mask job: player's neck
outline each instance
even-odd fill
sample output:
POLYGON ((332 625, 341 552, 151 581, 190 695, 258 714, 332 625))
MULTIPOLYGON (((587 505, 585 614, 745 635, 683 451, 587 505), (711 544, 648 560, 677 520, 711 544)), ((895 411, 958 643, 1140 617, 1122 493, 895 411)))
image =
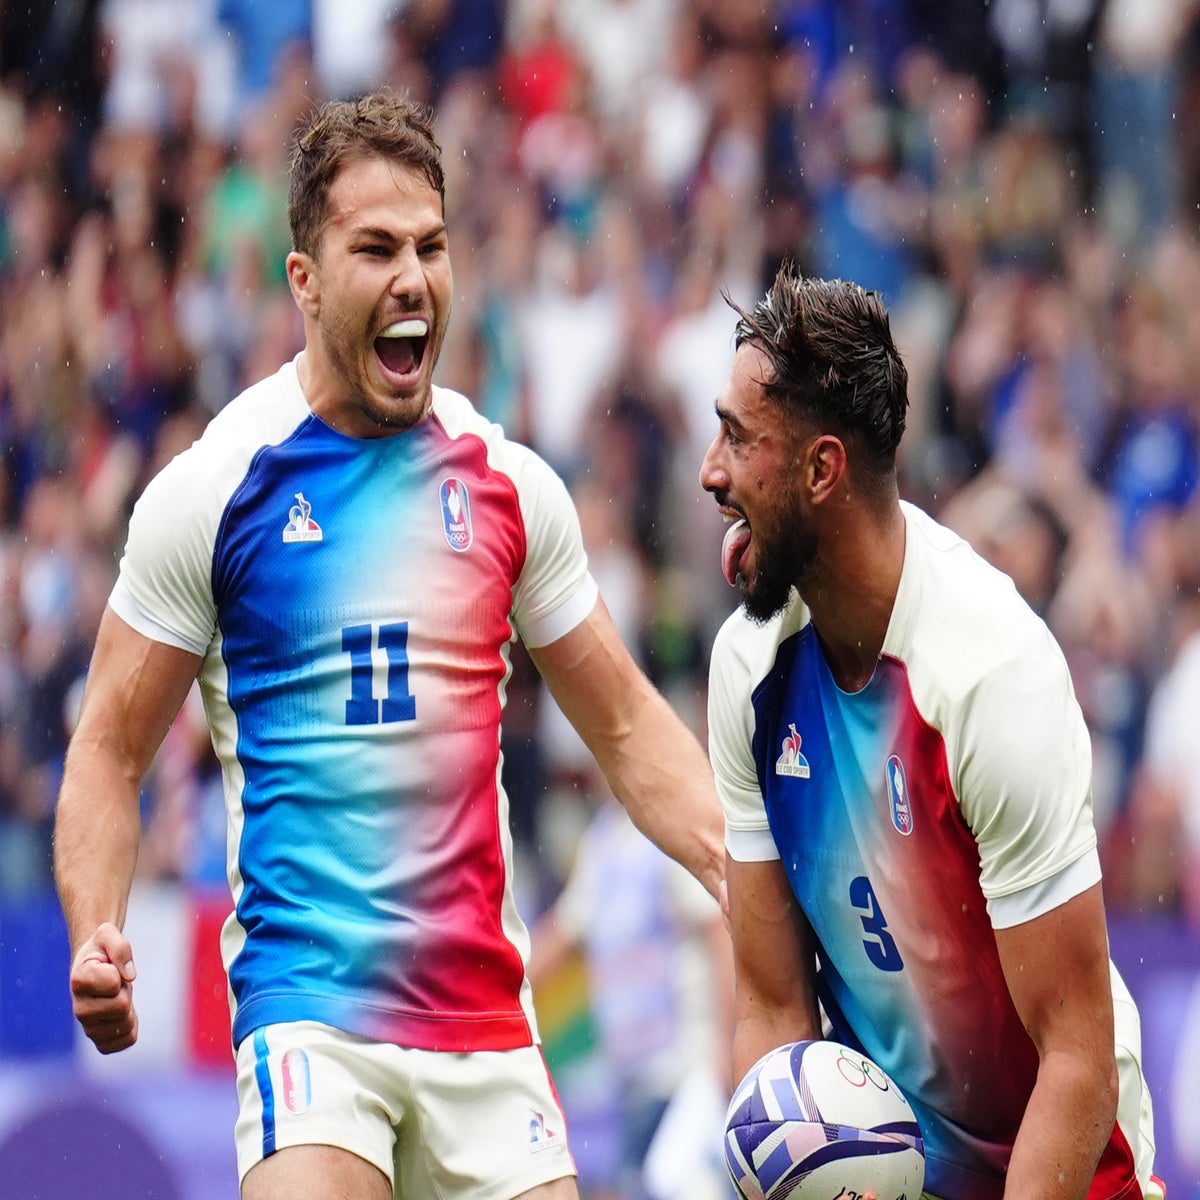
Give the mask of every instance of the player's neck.
POLYGON ((310 341, 296 358, 297 377, 309 407, 313 413, 324 418, 324 414, 332 407, 329 398, 331 390, 325 381, 330 377, 327 365, 323 360, 319 348, 310 341))
POLYGON ((861 513, 840 525, 835 537, 827 538, 813 574, 801 590, 835 680, 844 691, 855 692, 867 685, 873 675, 886 637, 904 563, 905 525, 900 508, 894 507, 878 518, 861 513))

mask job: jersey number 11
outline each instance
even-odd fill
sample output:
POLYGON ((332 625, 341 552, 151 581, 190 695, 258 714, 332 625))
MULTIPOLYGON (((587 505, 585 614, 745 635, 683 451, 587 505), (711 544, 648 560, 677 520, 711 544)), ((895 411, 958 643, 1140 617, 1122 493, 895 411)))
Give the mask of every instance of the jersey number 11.
POLYGON ((416 720, 416 702, 409 690, 409 660, 407 650, 408 622, 399 622, 379 626, 377 631, 372 625, 345 626, 342 631, 342 649, 351 657, 351 696, 345 703, 345 717, 347 725, 361 725, 416 720), (387 655, 387 694, 382 700, 375 698, 373 690, 374 675, 373 652, 376 646, 387 655))

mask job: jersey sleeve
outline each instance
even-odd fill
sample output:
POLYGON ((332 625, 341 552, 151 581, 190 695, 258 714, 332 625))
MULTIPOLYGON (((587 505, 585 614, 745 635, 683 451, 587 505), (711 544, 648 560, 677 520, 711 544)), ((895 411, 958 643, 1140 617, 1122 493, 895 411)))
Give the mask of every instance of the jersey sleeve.
POLYGON ((129 524, 127 540, 116 585, 108 603, 124 621, 145 636, 204 656, 216 631, 216 610, 212 589, 212 555, 217 517, 203 507, 209 491, 196 476, 196 456, 191 450, 173 460, 151 481, 135 506, 129 524))
POLYGON ((771 832, 753 758, 753 712, 750 695, 753 685, 752 667, 738 633, 742 631, 740 619, 735 613, 719 631, 714 643, 710 664, 708 705, 709 755, 725 817, 727 850, 736 861, 766 861, 780 856, 771 832))
POLYGON ((517 480, 521 509, 526 528, 527 550, 525 563, 514 589, 513 619, 524 642, 532 649, 547 645, 568 633, 590 614, 598 597, 598 588, 590 573, 576 509, 563 481, 544 461, 529 451, 522 453, 517 480))
POLYGON ((963 815, 975 836, 980 852, 981 886, 994 926, 1015 925, 1050 910, 1100 880, 1100 873, 1091 797, 1091 748, 1087 729, 1073 691, 1066 662, 1047 630, 1039 624, 1038 631, 1025 639, 1019 652, 987 674, 964 705, 955 783, 963 815))

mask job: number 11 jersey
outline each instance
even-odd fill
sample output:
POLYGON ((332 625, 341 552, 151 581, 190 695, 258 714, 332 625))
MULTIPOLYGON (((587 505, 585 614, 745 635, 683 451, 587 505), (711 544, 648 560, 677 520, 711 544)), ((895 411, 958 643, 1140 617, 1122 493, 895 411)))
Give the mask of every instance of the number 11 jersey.
POLYGON ((549 644, 586 619, 597 599, 574 508, 562 481, 533 452, 508 440, 456 393, 435 387, 432 414, 410 430, 374 439, 344 437, 309 411, 292 362, 221 410, 198 441, 164 468, 137 503, 110 607, 143 635, 202 655, 200 685, 225 788, 233 911, 222 933, 222 952, 230 982, 235 1045, 260 1025, 308 1018, 377 1040, 431 1050, 508 1049, 538 1041, 526 971, 528 939, 513 899, 507 802, 501 783, 500 723, 514 635, 534 647, 549 644))

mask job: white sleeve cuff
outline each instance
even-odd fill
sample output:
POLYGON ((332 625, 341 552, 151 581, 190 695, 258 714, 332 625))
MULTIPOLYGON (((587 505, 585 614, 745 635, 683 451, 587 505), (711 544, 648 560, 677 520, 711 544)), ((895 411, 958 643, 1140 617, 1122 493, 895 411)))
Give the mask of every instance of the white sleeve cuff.
POLYGON ((780 859, 780 854, 773 836, 769 828, 748 830, 744 829, 734 829, 726 825, 725 838, 725 846, 731 858, 739 862, 762 862, 780 859))
POLYGON ((593 610, 599 596, 598 586, 589 571, 573 595, 547 615, 532 621, 524 621, 520 627, 520 634, 526 646, 533 649, 549 645, 564 636, 585 620, 593 610))
POLYGON ((993 928, 1009 928, 1029 921, 1050 911, 1092 887, 1102 878, 1098 850, 1094 846, 1090 851, 1050 878, 1010 894, 988 898, 986 903, 993 928))
POLYGON ((119 574, 107 603, 117 616, 137 632, 154 641, 170 645, 203 657, 207 654, 208 645, 199 645, 175 631, 163 625, 146 611, 133 595, 123 574, 119 574))

